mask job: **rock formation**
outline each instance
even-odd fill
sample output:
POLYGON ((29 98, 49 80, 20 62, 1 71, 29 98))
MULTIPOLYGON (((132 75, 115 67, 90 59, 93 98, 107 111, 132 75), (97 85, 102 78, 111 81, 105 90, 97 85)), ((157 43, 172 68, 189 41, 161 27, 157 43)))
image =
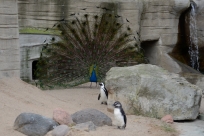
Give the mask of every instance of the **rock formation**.
POLYGON ((177 74, 171 73, 164 69, 160 67, 154 65, 146 64, 135 65, 137 66, 126 67, 122 68, 118 67, 111 68, 106 77, 106 86, 109 92, 108 105, 108 110, 113 110, 112 104, 116 101, 120 101, 122 104, 126 114, 132 114, 141 115, 158 118, 161 118, 166 115, 171 114, 174 120, 192 120, 196 119, 199 113, 200 104, 202 96, 202 90, 198 87, 190 83, 181 77, 177 74))
MULTIPOLYGON (((189 67, 187 69, 186 66, 181 63, 184 63, 190 66, 189 62, 184 61, 180 63, 174 59, 174 57, 180 61, 178 56, 183 56, 181 51, 178 52, 175 48, 178 43, 179 39, 183 35, 180 31, 179 24, 183 25, 181 19, 182 14, 186 11, 190 9, 190 3, 193 1, 197 6, 197 14, 196 19, 198 32, 197 32, 199 48, 202 53, 203 41, 203 29, 202 25, 203 19, 202 13, 204 5, 204 2, 197 0, 129 0, 116 0, 112 1, 108 0, 95 0, 97 1, 89 0, 83 0, 77 1, 71 0, 63 1, 43 1, 45 0, 39 1, 19 0, 18 4, 19 18, 19 24, 20 28, 28 27, 45 28, 52 28, 54 24, 58 21, 63 19, 68 20, 72 20, 73 18, 82 16, 85 14, 96 14, 102 12, 113 12, 116 14, 122 16, 118 18, 118 22, 124 23, 127 27, 131 27, 139 46, 143 49, 145 54, 149 60, 150 63, 153 64, 158 65, 170 71, 176 73, 185 72, 189 72, 198 73, 189 67)), ((203 67, 203 56, 200 52, 200 67, 202 71, 203 67)), ((188 57, 188 51, 185 51, 186 55, 188 57)))
POLYGON ((14 123, 14 129, 26 135, 31 136, 43 136, 48 132, 53 129, 55 129, 53 128, 59 125, 59 124, 50 118, 48 118, 44 116, 38 114, 32 113, 21 113, 16 119, 14 123))
POLYGON ((78 111, 71 115, 71 116, 73 120, 76 124, 85 123, 91 121, 95 124, 93 125, 100 126, 106 125, 110 126, 112 125, 112 121, 111 118, 110 118, 105 114, 100 111, 99 111, 95 109, 83 109, 85 110, 78 111))
POLYGON ((0 78, 11 77, 20 77, 20 62, 19 43, 19 39, 18 18, 18 14, 17 1, 15 0, 9 0, 7 1, 1 1, 0 8, 0 78))

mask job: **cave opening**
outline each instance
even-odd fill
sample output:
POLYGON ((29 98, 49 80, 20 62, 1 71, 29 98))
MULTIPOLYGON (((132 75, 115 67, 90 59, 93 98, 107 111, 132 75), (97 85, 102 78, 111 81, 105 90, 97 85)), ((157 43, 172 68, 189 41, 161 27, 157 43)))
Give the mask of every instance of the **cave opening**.
POLYGON ((32 80, 36 80, 37 78, 36 74, 35 73, 36 69, 37 71, 37 66, 38 60, 34 60, 32 63, 32 80))

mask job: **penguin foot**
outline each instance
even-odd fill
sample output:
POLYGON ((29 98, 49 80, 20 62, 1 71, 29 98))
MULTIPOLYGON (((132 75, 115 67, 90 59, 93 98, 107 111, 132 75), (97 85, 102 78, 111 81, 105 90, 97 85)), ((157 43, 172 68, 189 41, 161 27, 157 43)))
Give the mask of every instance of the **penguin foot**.
POLYGON ((101 104, 103 104, 107 105, 107 102, 101 102, 101 104))
POLYGON ((124 131, 125 127, 123 126, 118 126, 118 129, 123 129, 124 131))

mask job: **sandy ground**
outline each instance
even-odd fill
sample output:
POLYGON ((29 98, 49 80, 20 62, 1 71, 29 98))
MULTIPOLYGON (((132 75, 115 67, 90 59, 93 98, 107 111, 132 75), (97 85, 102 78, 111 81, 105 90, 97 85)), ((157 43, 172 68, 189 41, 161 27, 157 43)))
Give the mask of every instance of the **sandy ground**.
MULTIPOLYGON (((1 117, 0 115, 1 124, 0 135, 5 136, 25 136, 17 131, 13 130, 13 124, 17 116, 21 113, 26 112, 30 112, 39 114, 48 117, 52 118, 54 108, 61 108, 72 114, 80 110, 87 108, 94 108, 99 110, 106 114, 114 121, 113 114, 107 111, 106 105, 101 105, 97 98, 99 92, 99 88, 89 88, 89 84, 82 85, 75 88, 70 89, 56 90, 49 90, 43 91, 31 85, 24 82, 17 78, 8 78, 0 80, 0 109, 1 117)), ((134 135, 143 136, 179 136, 178 132, 173 130, 178 130, 175 128, 176 124, 175 123, 169 126, 157 119, 150 118, 139 116, 131 115, 127 115, 127 126, 125 130, 120 130, 113 126, 108 126, 98 127, 96 131, 86 132, 73 132, 72 136, 76 135, 79 136, 121 136, 125 135, 128 136, 136 136, 134 135)))

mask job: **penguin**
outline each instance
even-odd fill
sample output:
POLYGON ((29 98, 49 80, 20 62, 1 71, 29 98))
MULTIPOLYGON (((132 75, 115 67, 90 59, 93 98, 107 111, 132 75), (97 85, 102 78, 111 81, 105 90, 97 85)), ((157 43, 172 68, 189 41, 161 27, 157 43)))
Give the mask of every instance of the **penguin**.
POLYGON ((118 129, 125 129, 127 121, 127 119, 124 111, 122 107, 122 104, 118 101, 117 101, 113 104, 114 108, 114 115, 115 119, 117 122, 118 129))
POLYGON ((100 87, 100 92, 98 96, 98 100, 102 101, 101 102, 101 104, 106 104, 107 105, 108 96, 108 92, 106 88, 105 87, 104 83, 99 83, 100 87))

